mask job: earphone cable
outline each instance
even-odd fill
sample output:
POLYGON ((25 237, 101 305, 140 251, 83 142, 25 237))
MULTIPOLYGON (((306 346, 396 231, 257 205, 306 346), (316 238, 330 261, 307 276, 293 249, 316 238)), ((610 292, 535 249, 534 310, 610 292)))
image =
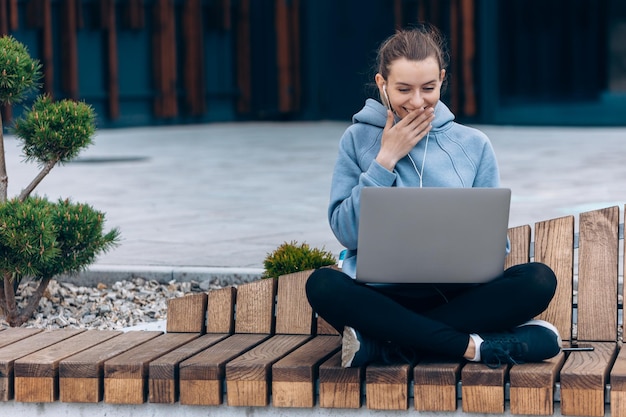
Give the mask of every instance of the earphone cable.
POLYGON ((418 169, 413 159, 410 154, 411 153, 407 154, 407 155, 411 162, 419 178, 419 187, 422 188, 423 186, 423 177, 424 173, 426 156, 429 140, 429 136, 430 132, 428 132, 425 144, 423 157, 421 169, 421 173, 418 169))

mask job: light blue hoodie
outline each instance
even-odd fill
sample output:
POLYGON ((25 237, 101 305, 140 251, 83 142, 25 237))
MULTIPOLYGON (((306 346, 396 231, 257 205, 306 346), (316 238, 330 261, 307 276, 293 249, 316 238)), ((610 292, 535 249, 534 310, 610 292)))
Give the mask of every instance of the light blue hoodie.
POLYGON ((382 132, 387 120, 387 109, 375 99, 368 99, 363 109, 353 116, 353 124, 346 129, 340 141, 338 155, 333 175, 328 215, 331 228, 339 242, 348 249, 342 268, 344 272, 355 277, 361 188, 370 186, 387 187, 419 187, 420 179, 416 169, 422 174, 423 187, 499 187, 499 170, 493 149, 487 136, 478 130, 454 122, 454 114, 440 101, 435 108, 435 116, 427 141, 425 137, 411 150, 410 155, 413 161, 407 156, 397 163, 392 173, 374 161, 381 147, 382 132))

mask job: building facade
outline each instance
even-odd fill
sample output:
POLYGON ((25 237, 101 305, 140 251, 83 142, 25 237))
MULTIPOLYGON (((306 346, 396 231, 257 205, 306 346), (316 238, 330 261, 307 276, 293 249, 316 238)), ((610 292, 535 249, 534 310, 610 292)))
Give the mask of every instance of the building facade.
MULTIPOLYGON (((373 84, 373 62, 377 45, 397 28, 428 22, 437 25, 447 37, 450 57, 447 88, 443 97, 461 121, 488 124, 578 125, 626 125, 626 2, 622 0, 117 0, 7 0, 0 3, 0 31, 21 40, 44 66, 43 90, 55 98, 72 98, 86 101, 97 111, 99 128, 112 127, 253 120, 348 120, 368 96, 377 96, 373 84)), ((6 119, 16 115, 21 109, 3 109, 6 119)))

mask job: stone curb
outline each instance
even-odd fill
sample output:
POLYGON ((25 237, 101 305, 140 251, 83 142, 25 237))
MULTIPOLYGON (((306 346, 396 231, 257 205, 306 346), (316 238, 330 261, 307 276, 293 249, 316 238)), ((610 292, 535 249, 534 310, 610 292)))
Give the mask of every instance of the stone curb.
POLYGON ((261 278, 264 269, 258 268, 201 267, 124 265, 91 265, 88 269, 77 274, 69 275, 62 275, 55 278, 58 282, 66 282, 81 286, 95 286, 99 283, 110 285, 116 282, 139 277, 149 280, 154 280, 164 285, 173 280, 180 282, 195 281, 199 282, 211 281, 223 286, 248 282, 261 278))

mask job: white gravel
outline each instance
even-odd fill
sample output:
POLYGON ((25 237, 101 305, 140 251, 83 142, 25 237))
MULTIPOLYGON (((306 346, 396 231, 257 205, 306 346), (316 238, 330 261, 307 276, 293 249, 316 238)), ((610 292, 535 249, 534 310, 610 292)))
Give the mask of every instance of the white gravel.
MULTIPOLYGON (((201 282, 191 281, 180 282, 172 281, 162 284, 154 280, 147 280, 140 277, 125 281, 118 281, 111 285, 100 283, 94 287, 88 286, 78 286, 70 283, 51 281, 39 303, 39 307, 31 319, 22 326, 49 329, 69 328, 111 330, 126 329, 130 327, 164 322, 167 316, 167 300, 195 292, 201 292, 220 287, 219 279, 201 282)), ((18 305, 24 305, 28 296, 35 290, 37 284, 31 281, 21 285, 17 299, 18 305)), ((5 320, 0 319, 0 327, 9 327, 5 320)))

